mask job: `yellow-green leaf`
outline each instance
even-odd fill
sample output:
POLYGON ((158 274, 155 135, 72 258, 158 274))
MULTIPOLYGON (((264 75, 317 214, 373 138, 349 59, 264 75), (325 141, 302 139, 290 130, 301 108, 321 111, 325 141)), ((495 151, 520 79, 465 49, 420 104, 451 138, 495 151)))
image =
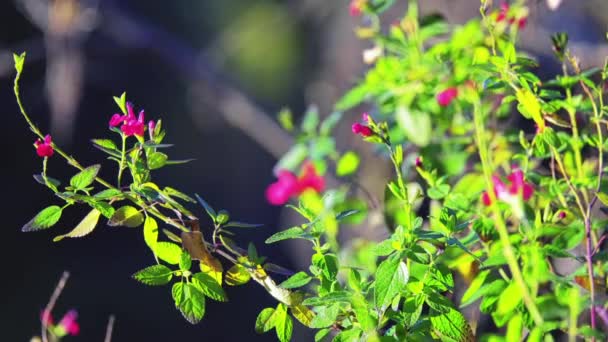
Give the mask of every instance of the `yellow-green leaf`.
POLYGON ((236 264, 229 269, 226 273, 226 284, 232 286, 242 285, 246 283, 250 280, 251 276, 245 267, 239 264, 236 264))
POLYGON ((108 226, 116 226, 137 227, 141 225, 144 221, 144 217, 142 213, 134 207, 130 206, 124 206, 114 211, 114 216, 108 221, 108 226))
POLYGON ((67 237, 73 238, 82 237, 92 232, 96 226, 100 217, 101 213, 96 209, 92 209, 73 230, 66 234, 57 236, 52 240, 55 242, 59 241, 67 237))

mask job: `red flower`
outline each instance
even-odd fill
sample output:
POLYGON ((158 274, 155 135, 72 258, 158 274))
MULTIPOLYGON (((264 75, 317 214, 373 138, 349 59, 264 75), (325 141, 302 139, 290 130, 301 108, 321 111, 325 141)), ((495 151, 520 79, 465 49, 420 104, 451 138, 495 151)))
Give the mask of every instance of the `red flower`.
POLYGON ((500 6, 500 10, 496 19, 496 22, 500 22, 506 19, 509 9, 509 4, 505 2, 503 2, 500 6))
POLYGON ((282 205, 288 202, 291 197, 300 195, 303 192, 308 189, 312 189, 317 192, 322 192, 325 187, 325 183, 324 178, 317 173, 313 164, 308 162, 303 165, 303 172, 299 178, 294 174, 287 170, 281 170, 278 174, 278 180, 274 183, 270 184, 266 190, 265 194, 268 202, 273 205, 282 205))
MULTIPOLYGON (((531 198, 534 190, 531 184, 525 182, 523 171, 517 168, 507 177, 509 184, 506 184, 496 175, 492 177, 493 187, 492 191, 493 191, 496 198, 503 201, 508 201, 515 197, 519 197, 526 201, 531 198)), ((488 206, 492 204, 490 195, 487 191, 483 193, 481 198, 484 205, 488 206)))
POLYGON ((511 25, 516 24, 519 30, 524 29, 527 23, 527 17, 523 17, 519 18, 512 16, 507 15, 509 14, 509 9, 510 7, 508 3, 504 2, 500 5, 500 9, 496 18, 496 23, 501 22, 505 20, 507 20, 509 25, 511 25))
POLYGON ((52 139, 50 135, 46 135, 44 139, 44 143, 41 139, 37 139, 34 144, 37 152, 38 156, 43 157, 50 157, 53 155, 54 151, 52 144, 52 139))
POLYGON ((364 137, 369 137, 373 135, 374 134, 372 130, 367 126, 361 124, 357 122, 352 125, 352 131, 354 134, 358 134, 364 137))
POLYGON ((69 310, 64 316, 58 325, 64 329, 67 334, 74 336, 78 335, 80 330, 79 324, 76 321, 78 315, 76 310, 69 310))
POLYGON ((458 91, 455 87, 451 87, 444 90, 436 95, 436 99, 439 105, 443 107, 445 107, 449 105, 458 95, 458 91))
POLYGON ((125 135, 130 136, 136 135, 142 137, 143 137, 145 128, 144 117, 144 110, 140 111, 138 118, 136 118, 134 112, 132 103, 127 103, 127 115, 117 114, 119 113, 113 115, 109 123, 110 127, 116 127, 122 123, 121 130, 125 135))
POLYGON ((423 160, 422 156, 418 156, 417 158, 416 156, 415 162, 415 166, 418 168, 422 168, 423 166, 423 160))

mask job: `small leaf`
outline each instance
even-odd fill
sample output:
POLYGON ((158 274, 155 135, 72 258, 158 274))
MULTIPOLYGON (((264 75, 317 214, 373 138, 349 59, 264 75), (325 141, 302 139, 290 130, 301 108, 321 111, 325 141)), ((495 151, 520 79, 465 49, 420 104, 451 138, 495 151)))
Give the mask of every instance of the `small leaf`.
POLYGON ((299 227, 293 227, 288 229, 278 232, 274 234, 265 241, 266 244, 269 244, 288 239, 294 239, 298 238, 310 240, 313 237, 303 229, 299 227))
POLYGON ((108 222, 108 226, 116 226, 137 227, 141 225, 144 221, 144 215, 140 211, 133 207, 127 205, 115 210, 114 214, 108 222))
POLYGON ((260 224, 252 224, 240 222, 232 221, 223 225, 222 227, 227 228, 231 227, 242 228, 254 228, 261 227, 264 225, 260 224))
POLYGON ((458 311, 452 308, 448 312, 443 314, 439 314, 435 313, 430 315, 431 326, 440 334, 441 340, 450 340, 466 342, 469 341, 474 341, 475 337, 468 323, 463 315, 458 311))
POLYGON ((112 219, 111 218, 114 214, 115 210, 109 203, 102 201, 93 201, 95 202, 90 202, 89 205, 93 208, 98 210, 101 214, 102 215, 108 219, 112 219))
POLYGON ((149 216, 145 218, 144 226, 143 230, 144 240, 146 244, 153 252, 156 255, 155 251, 158 239, 158 225, 155 219, 149 216))
POLYGON ((150 170, 153 170, 161 168, 166 165, 168 160, 168 156, 165 154, 161 152, 152 152, 148 157, 148 166, 150 170))
POLYGON ((93 183, 99 171, 101 166, 97 164, 86 168, 75 175, 70 179, 70 185, 75 189, 79 190, 84 189, 93 183))
POLYGON ((193 284, 203 293, 208 297, 217 301, 224 302, 228 301, 226 294, 220 284, 215 279, 208 275, 204 273, 200 272, 193 275, 192 280, 193 284))
POLYGON ((180 191, 170 187, 166 187, 163 189, 163 193, 169 196, 176 197, 183 200, 189 202, 193 203, 197 202, 194 199, 180 191))
POLYGON ((324 328, 333 325, 337 318, 340 311, 340 304, 334 304, 329 306, 323 306, 316 308, 317 314, 312 320, 310 324, 311 328, 324 328))
POLYGON ((121 110, 123 114, 127 114, 126 103, 126 92, 123 92, 120 97, 119 97, 114 96, 113 98, 114 100, 121 110))
POLYGON ((601 201, 604 206, 608 206, 608 195, 604 193, 600 192, 598 192, 597 195, 598 199, 601 201))
MULTIPOLYGON (((44 174, 35 174, 33 176, 36 181, 37 182, 42 185, 47 185, 47 183, 45 181, 45 177, 42 175, 44 174)), ((60 181, 51 177, 47 176, 46 177, 46 181, 53 186, 56 187, 58 187, 61 183, 60 181)))
POLYGON ((225 279, 227 285, 232 286, 242 285, 248 282, 251 278, 250 274, 245 267, 239 264, 234 265, 226 272, 225 279))
POLYGON ((48 207, 44 209, 40 212, 31 220, 22 227, 22 232, 28 232, 40 230, 47 229, 51 227, 57 223, 61 217, 62 212, 62 208, 58 206, 54 205, 48 207))
POLYGON ((292 319, 288 316, 287 311, 287 307, 282 303, 278 305, 276 310, 273 316, 276 316, 276 323, 275 327, 278 339, 282 342, 288 342, 290 341, 293 329, 293 324, 292 319))
POLYGON ((507 287, 500 295, 497 304, 496 310, 496 314, 501 315, 506 315, 512 313, 515 308, 522 302, 522 296, 521 291, 518 285, 514 281, 507 286, 507 287))
POLYGON ((340 159, 337 164, 336 171, 337 176, 347 176, 353 174, 358 168, 360 161, 359 157, 355 152, 349 151, 344 154, 340 159))
POLYGON ((273 329, 276 323, 274 318, 275 308, 266 308, 261 311, 257 317, 255 325, 255 331, 259 334, 267 332, 273 329))
POLYGON ((167 242, 161 241, 163 242, 157 242, 155 251, 157 256, 162 260, 170 264, 178 265, 180 261, 182 250, 179 246, 173 243, 167 242))
POLYGON ((15 54, 13 54, 14 64, 15 69, 18 74, 19 74, 22 72, 24 63, 25 62, 26 52, 24 52, 19 55, 15 54))
POLYGON ((345 218, 359 213, 359 210, 347 210, 342 212, 341 212, 334 218, 339 221, 345 218))
POLYGON ((99 220, 101 214, 99 210, 93 208, 82 220, 73 230, 66 234, 57 236, 52 241, 57 242, 67 237, 74 238, 82 237, 92 232, 96 226, 99 220))
POLYGON ((180 257, 179 266, 181 271, 189 271, 191 267, 192 261, 191 257, 190 256, 187 251, 182 250, 180 257))
POLYGON ((289 289, 301 287, 309 283, 312 279, 309 275, 304 272, 298 272, 280 284, 278 285, 281 287, 287 289, 289 289))
POLYGON ((157 285, 164 285, 170 282, 173 276, 173 272, 167 267, 163 265, 154 265, 143 269, 135 273, 132 277, 143 284, 156 286, 157 285))
POLYGON ((104 149, 106 149, 118 151, 118 149, 116 145, 112 140, 108 139, 92 139, 92 141, 95 146, 96 147, 100 147, 104 149))
POLYGON ((116 189, 107 189, 102 191, 92 196, 96 199, 100 200, 119 199, 124 197, 123 193, 120 190, 116 189))
POLYGON ((195 194, 195 196, 199 202, 203 207, 209 216, 215 221, 217 215, 213 208, 201 197, 197 194, 195 194))
POLYGON ((290 307, 291 312, 293 316, 305 326, 310 327, 311 325, 312 320, 315 316, 314 312, 307 307, 303 305, 297 305, 290 307))

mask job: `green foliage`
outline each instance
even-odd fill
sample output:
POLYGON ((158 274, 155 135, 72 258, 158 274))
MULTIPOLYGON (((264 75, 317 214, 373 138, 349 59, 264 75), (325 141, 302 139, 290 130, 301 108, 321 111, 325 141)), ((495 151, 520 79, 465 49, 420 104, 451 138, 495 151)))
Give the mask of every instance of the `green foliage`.
POLYGON ((163 265, 154 265, 136 272, 133 276, 134 279, 144 284, 149 285, 163 285, 168 284, 171 280, 173 276, 173 272, 167 267, 163 265))
POLYGON ((55 205, 47 207, 40 212, 30 221, 23 226, 22 229, 23 232, 37 231, 38 230, 47 229, 51 227, 57 223, 61 217, 62 211, 63 209, 58 206, 55 205))

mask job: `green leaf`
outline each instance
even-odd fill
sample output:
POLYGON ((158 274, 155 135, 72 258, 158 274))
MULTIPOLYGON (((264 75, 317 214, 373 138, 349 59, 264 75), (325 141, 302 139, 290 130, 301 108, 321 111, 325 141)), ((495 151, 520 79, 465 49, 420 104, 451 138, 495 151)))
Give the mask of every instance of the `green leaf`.
POLYGON ((187 202, 195 203, 196 201, 191 197, 180 191, 170 187, 165 187, 162 192, 166 195, 179 198, 187 202))
POLYGON ((271 330, 275 327, 276 322, 274 317, 275 309, 273 308, 266 308, 261 311, 257 317, 255 325, 255 331, 260 334, 267 332, 271 330))
POLYGON ((166 165, 168 160, 168 156, 165 154, 161 152, 152 152, 148 157, 148 166, 150 170, 153 170, 161 168, 166 165))
POLYGON ((337 335, 335 337, 332 341, 333 342, 356 342, 360 341, 360 336, 362 333, 361 329, 355 328, 350 328, 352 329, 344 330, 337 335))
POLYGON ((190 255, 187 251, 183 250, 182 251, 180 257, 179 266, 181 271, 189 271, 191 267, 192 263, 192 260, 190 255))
POLYGON ((604 206, 608 206, 608 195, 604 193, 600 192, 598 192, 597 195, 598 199, 601 201, 604 206))
POLYGON ((479 298, 482 295, 480 290, 482 286, 485 282, 490 272, 489 270, 484 270, 479 273, 471 283, 463 295, 461 299, 461 308, 468 305, 479 298))
POLYGON ((136 280, 144 284, 153 286, 162 285, 169 283, 173 276, 173 272, 167 267, 163 265, 154 265, 143 269, 135 273, 132 277, 136 280))
POLYGON ((440 336, 442 341, 473 341, 475 337, 468 323, 463 315, 458 311, 452 308, 450 308, 448 312, 438 315, 435 311, 435 314, 431 314, 430 317, 431 324, 433 328, 440 336))
POLYGON ((32 176, 36 181, 37 182, 42 185, 47 185, 47 181, 51 186, 53 186, 56 188, 62 183, 58 180, 48 176, 46 176, 46 183, 45 180, 45 176, 44 178, 43 174, 36 174, 32 176))
POLYGON ((506 315, 512 313, 517 306, 522 302, 522 294, 520 288, 515 282, 511 282, 507 287, 500 295, 497 305, 496 310, 496 314, 501 315, 506 315))
POLYGON ((325 328, 318 331, 315 335, 315 342, 318 342, 322 340, 329 334, 331 330, 329 328, 325 328))
POLYGON ((307 307, 303 305, 298 304, 290 307, 291 312, 294 318, 301 322, 304 326, 309 327, 311 326, 312 318, 313 320, 315 316, 314 312, 307 307))
POLYGON ((135 208, 127 205, 115 210, 113 217, 108 221, 108 226, 116 226, 137 227, 141 225, 144 221, 144 215, 140 211, 135 208))
POLYGON ((350 302, 351 298, 351 294, 345 291, 335 291, 327 294, 327 295, 320 297, 313 297, 307 298, 301 303, 302 305, 317 306, 340 302, 350 302))
POLYGON ((197 194, 195 194, 195 196, 198 201, 203 207, 207 213, 213 220, 215 222, 217 214, 216 213, 214 209, 201 197, 197 194))
POLYGON ((353 174, 358 168, 360 162, 360 158, 355 152, 349 151, 344 154, 340 159, 337 164, 336 171, 337 176, 347 176, 353 174))
POLYGON ((381 307, 383 311, 391 302, 396 295, 405 287, 409 279, 409 271, 405 263, 399 258, 397 254, 394 255, 383 261, 378 267, 376 271, 376 282, 374 290, 374 295, 376 306, 381 307))
POLYGON ((87 187, 92 184, 99 171, 101 166, 97 164, 88 167, 81 171, 70 179, 70 183, 71 187, 77 190, 81 190, 87 187))
POLYGON ((337 318, 340 311, 340 304, 333 304, 329 306, 321 306, 316 309, 317 313, 310 323, 310 328, 324 328, 333 325, 337 318))
POLYGON ((217 301, 224 302, 228 301, 226 294, 220 284, 212 277, 204 273, 200 272, 192 275, 192 283, 203 293, 208 297, 217 301))
POLYGON ((275 321, 276 319, 275 327, 278 339, 282 342, 288 342, 290 341, 293 329, 293 324, 292 319, 288 316, 287 309, 286 305, 280 303, 275 311, 274 316, 276 316, 275 321))
POLYGON ((99 210, 93 208, 82 220, 73 230, 66 234, 57 236, 52 241, 57 242, 67 237, 74 238, 82 237, 92 232, 96 226, 99 220, 101 214, 99 210))
POLYGON ((441 199, 448 195, 448 194, 450 190, 450 186, 447 184, 441 184, 437 186, 429 189, 428 188, 427 194, 429 198, 434 199, 436 200, 441 199))
POLYGON ((303 132, 310 134, 314 133, 320 121, 319 117, 318 108, 315 106, 310 106, 305 113, 301 123, 301 128, 303 132))
POLYGON ((193 284, 176 283, 173 288, 172 294, 177 307, 180 311, 186 320, 192 324, 198 323, 203 317, 205 313, 205 299, 204 294, 197 289, 193 284))
POLYGON ((312 279, 309 275, 304 272, 298 272, 280 284, 278 285, 281 287, 287 289, 289 289, 301 287, 309 283, 312 279))
POLYGON ((541 106, 536 96, 529 89, 521 88, 516 91, 516 97, 520 105, 518 109, 523 116, 527 118, 532 118, 539 127, 540 130, 544 129, 545 125, 544 120, 541 114, 541 106))
POLYGON ((418 111, 416 112, 412 112, 404 107, 400 107, 397 111, 396 116, 397 123, 409 141, 420 147, 424 147, 430 143, 432 135, 432 124, 430 116, 427 112, 418 111))
POLYGON ((312 260, 313 265, 317 267, 322 270, 324 276, 329 280, 335 280, 337 276, 338 272, 338 262, 337 257, 333 254, 320 254, 318 253, 313 255, 312 260))
POLYGON ((303 229, 299 227, 293 227, 288 229, 278 232, 274 234, 265 241, 266 244, 269 244, 284 240, 300 238, 309 240, 313 237, 303 229))
POLYGON ((113 98, 114 100, 121 110, 123 114, 127 114, 126 103, 126 92, 123 92, 120 97, 119 97, 114 96, 113 98))
POLYGON ((373 312, 373 308, 369 304, 365 297, 359 292, 358 292, 353 295, 351 301, 351 305, 357 319, 360 324, 362 329, 366 332, 374 330, 377 325, 376 321, 370 313, 373 312))
POLYGON ((58 206, 55 205, 47 207, 40 212, 31 220, 23 226, 21 230, 24 232, 28 232, 40 230, 47 229, 51 227, 57 223, 61 217, 62 212, 62 208, 58 206))
POLYGON ((227 228, 231 227, 240 228, 254 228, 261 227, 264 225, 260 224, 254 224, 239 222, 235 221, 231 221, 223 225, 222 227, 227 228))
POLYGON ((144 227, 143 230, 144 240, 146 244, 153 252, 156 256, 156 252, 155 250, 157 245, 158 237, 158 225, 156 220, 150 216, 145 217, 144 227))
POLYGON ((235 264, 226 273, 225 281, 227 285, 232 286, 242 285, 248 282, 251 278, 250 274, 245 267, 239 264, 235 264))
POLYGON ((113 141, 109 139, 91 139, 92 143, 97 147, 102 147, 100 148, 118 151, 118 148, 114 142, 115 141, 113 141))
POLYGON ((24 63, 25 62, 26 52, 24 52, 19 55, 15 54, 13 54, 14 64, 15 69, 18 74, 19 74, 22 72, 24 63))
POLYGON ((368 86, 364 83, 354 87, 350 90, 340 99, 338 101, 335 106, 336 110, 344 111, 349 109, 359 104, 364 101, 369 92, 368 86))
POLYGON ((170 264, 177 265, 179 264, 181 258, 182 250, 179 246, 175 244, 170 242, 166 242, 162 241, 163 242, 157 242, 155 251, 157 256, 162 260, 170 264))
POLYGON ((335 219, 339 221, 350 216, 357 214, 361 211, 357 210, 345 210, 347 211, 343 211, 336 215, 335 219))
POLYGON ((124 197, 123 193, 120 190, 116 189, 107 189, 102 191, 92 196, 96 199, 101 200, 107 200, 116 198, 120 198, 124 197))

